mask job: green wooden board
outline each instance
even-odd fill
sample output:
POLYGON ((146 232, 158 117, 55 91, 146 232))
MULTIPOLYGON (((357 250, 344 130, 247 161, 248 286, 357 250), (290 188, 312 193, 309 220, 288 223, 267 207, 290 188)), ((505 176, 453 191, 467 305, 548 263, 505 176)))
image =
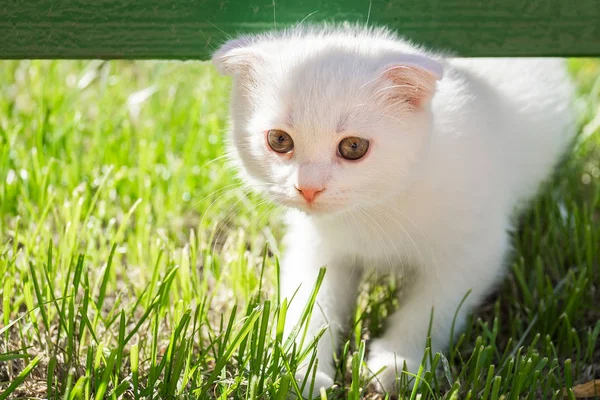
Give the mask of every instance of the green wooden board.
POLYGON ((357 21, 373 25, 385 25, 418 42, 466 56, 600 56, 600 0, 324 0, 289 0, 285 1, 261 0, 0 0, 0 58, 10 59, 27 58, 47 58, 208 59, 213 49, 229 37, 242 32, 251 33, 293 25, 303 20, 307 23, 322 21, 357 21))

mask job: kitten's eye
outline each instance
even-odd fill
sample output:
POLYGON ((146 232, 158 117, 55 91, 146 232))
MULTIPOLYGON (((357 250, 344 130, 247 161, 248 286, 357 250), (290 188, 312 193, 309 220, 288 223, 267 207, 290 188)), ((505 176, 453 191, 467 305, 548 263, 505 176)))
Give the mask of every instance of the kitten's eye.
POLYGON ((369 140, 357 137, 346 137, 339 143, 338 150, 342 157, 348 160, 357 160, 363 157, 366 153, 369 147, 369 140))
POLYGON ((274 129, 269 131, 267 135, 267 139, 268 143, 272 150, 278 153, 287 153, 293 150, 294 144, 293 140, 289 134, 281 130, 274 129))

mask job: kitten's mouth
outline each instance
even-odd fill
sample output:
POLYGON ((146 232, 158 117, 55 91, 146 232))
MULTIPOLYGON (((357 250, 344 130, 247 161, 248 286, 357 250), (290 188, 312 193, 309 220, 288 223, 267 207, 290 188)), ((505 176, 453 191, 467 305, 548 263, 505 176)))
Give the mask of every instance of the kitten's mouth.
POLYGON ((286 195, 282 195, 282 193, 277 193, 272 198, 274 202, 287 208, 295 209, 310 215, 319 215, 336 213, 345 210, 346 208, 343 203, 335 202, 331 202, 329 199, 319 198, 309 202, 303 198, 286 195))
POLYGON ((305 213, 313 215, 326 214, 333 213, 331 212, 340 207, 340 205, 333 205, 326 202, 316 201, 310 202, 293 200, 289 200, 281 203, 287 207, 296 209, 305 213))

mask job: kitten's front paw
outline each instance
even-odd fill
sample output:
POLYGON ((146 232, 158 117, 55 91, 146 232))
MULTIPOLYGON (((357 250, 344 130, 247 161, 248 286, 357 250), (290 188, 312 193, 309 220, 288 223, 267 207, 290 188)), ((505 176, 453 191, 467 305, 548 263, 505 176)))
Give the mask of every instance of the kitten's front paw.
POLYGON ((402 370, 402 364, 393 353, 384 352, 382 353, 377 353, 370 356, 367 362, 367 366, 372 377, 369 385, 373 387, 378 393, 391 392, 396 393, 398 389, 395 384, 397 379, 400 375, 402 370), (398 366, 396 366, 396 362, 398 362, 398 366))
MULTIPOLYGON (((371 386, 381 393, 388 393, 397 394, 400 388, 398 387, 405 362, 407 367, 408 371, 416 373, 415 367, 411 362, 391 352, 385 351, 377 351, 370 356, 367 362, 367 366, 371 375, 371 380, 369 384, 371 386), (375 376, 372 374, 378 374, 375 376)), ((413 386, 415 380, 408 376, 409 388, 413 386)), ((418 363, 416 367, 418 370, 418 363)))
MULTIPOLYGON (((333 386, 334 380, 327 373, 320 371, 315 371, 313 389, 311 393, 311 382, 312 374, 306 379, 307 381, 302 392, 303 397, 307 399, 314 399, 320 397, 320 388, 327 389, 333 386)), ((307 371, 301 371, 297 372, 295 376, 299 386, 301 387, 305 379, 307 371)))

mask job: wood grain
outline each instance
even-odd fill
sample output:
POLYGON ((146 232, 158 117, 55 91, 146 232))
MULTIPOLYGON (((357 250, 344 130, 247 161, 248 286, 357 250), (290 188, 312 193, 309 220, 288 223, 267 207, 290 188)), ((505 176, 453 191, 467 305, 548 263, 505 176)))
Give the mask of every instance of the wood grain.
POLYGON ((30 58, 177 59, 207 59, 213 50, 228 37, 241 33, 253 33, 295 24, 303 20, 307 23, 323 21, 355 21, 366 23, 370 8, 369 25, 387 25, 414 41, 465 56, 600 56, 600 0, 300 0, 273 1, 269 0, 0 0, 0 58, 11 59, 30 58))

